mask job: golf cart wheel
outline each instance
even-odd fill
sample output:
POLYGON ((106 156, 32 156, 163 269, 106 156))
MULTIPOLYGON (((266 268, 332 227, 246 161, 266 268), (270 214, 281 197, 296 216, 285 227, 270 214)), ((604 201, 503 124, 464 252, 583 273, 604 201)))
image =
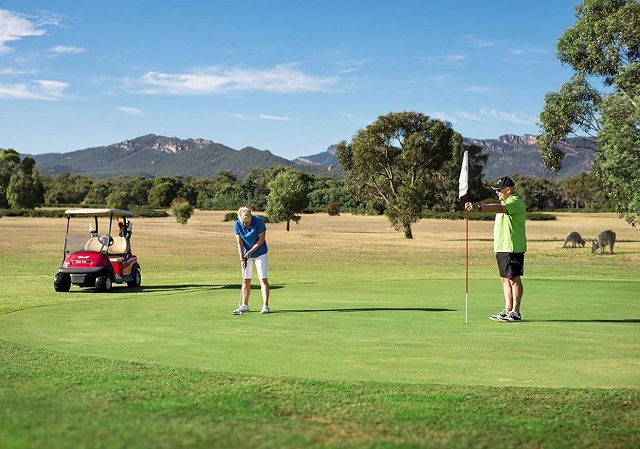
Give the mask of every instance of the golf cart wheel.
POLYGON ((69 274, 61 273, 57 273, 54 277, 54 287, 55 291, 60 292, 69 292, 71 285, 71 279, 69 274))
POLYGON ((128 287, 139 287, 141 284, 141 271, 139 265, 135 265, 133 271, 133 280, 128 282, 127 283, 128 287))
POLYGON ((101 292, 106 293, 110 292, 112 288, 112 281, 110 276, 108 275, 103 275, 96 278, 95 286, 97 290, 101 292))

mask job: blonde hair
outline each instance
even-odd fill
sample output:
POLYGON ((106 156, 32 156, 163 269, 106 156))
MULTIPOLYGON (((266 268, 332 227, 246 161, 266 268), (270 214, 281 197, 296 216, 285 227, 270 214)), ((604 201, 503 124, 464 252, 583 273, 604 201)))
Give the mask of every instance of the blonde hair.
POLYGON ((250 220, 252 216, 251 209, 248 207, 240 207, 237 213, 238 217, 243 223, 250 220))

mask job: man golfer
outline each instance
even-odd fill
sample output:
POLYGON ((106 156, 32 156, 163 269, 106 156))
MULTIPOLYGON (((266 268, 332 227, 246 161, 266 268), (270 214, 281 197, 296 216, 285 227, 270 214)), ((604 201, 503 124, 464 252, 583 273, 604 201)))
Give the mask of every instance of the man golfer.
POLYGON ((238 218, 234 225, 234 234, 236 235, 238 251, 242 268, 243 279, 242 288, 242 298, 243 302, 238 309, 234 310, 234 314, 241 314, 249 311, 249 298, 251 291, 251 285, 253 266, 255 265, 260 280, 263 303, 261 313, 265 314, 270 312, 269 305, 269 298, 270 288, 267 277, 268 255, 268 249, 266 241, 266 226, 262 218, 252 215, 250 207, 241 207, 238 211, 238 218))
POLYGON ((495 213, 494 232, 494 247, 505 299, 505 307, 500 313, 490 316, 490 320, 505 322, 516 322, 521 321, 520 306, 523 293, 523 288, 521 277, 523 275, 524 259, 527 244, 525 227, 526 215, 526 208, 524 203, 514 192, 515 184, 510 177, 506 176, 498 179, 491 187, 497 193, 500 203, 491 204, 465 203, 466 211, 483 211, 495 213))

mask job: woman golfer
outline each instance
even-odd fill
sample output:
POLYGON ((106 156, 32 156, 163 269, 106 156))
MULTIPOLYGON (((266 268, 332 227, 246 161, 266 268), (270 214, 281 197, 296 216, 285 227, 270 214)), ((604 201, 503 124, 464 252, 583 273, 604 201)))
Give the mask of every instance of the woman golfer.
POLYGON ((265 314, 270 312, 269 305, 269 298, 270 288, 267 277, 268 255, 268 249, 266 241, 266 226, 264 222, 260 217, 252 215, 250 207, 241 207, 238 211, 238 218, 234 225, 234 233, 236 236, 238 249, 242 270, 242 297, 243 303, 238 309, 234 310, 234 314, 241 314, 249 311, 249 298, 251 291, 251 283, 254 263, 260 280, 263 303, 261 313, 265 314))

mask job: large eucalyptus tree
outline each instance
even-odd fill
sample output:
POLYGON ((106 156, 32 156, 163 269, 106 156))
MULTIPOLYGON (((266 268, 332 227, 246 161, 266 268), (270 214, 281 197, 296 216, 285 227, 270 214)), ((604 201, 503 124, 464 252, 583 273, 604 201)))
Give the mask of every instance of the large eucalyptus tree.
POLYGON ((455 164, 455 176, 447 176, 455 180, 456 186, 449 186, 450 183, 442 182, 445 167, 454 167, 448 163, 454 160, 461 161, 465 148, 461 135, 453 130, 449 123, 414 112, 399 112, 381 116, 372 124, 358 131, 350 143, 343 141, 338 144, 336 154, 341 165, 347 174, 347 185, 351 192, 361 200, 374 199, 382 205, 386 215, 395 229, 404 232, 406 238, 413 238, 411 225, 419 220, 424 209, 434 201, 436 187, 450 188, 453 194, 457 193, 457 180, 461 164, 455 164))
POLYGON ((620 215, 634 226, 639 223, 640 201, 640 105, 640 2, 633 0, 583 0, 576 8, 576 23, 557 40, 557 55, 562 64, 571 67, 575 74, 556 92, 547 93, 539 122, 541 129, 538 142, 545 166, 559 172, 565 155, 566 138, 572 136, 596 138, 597 148, 593 167, 600 180, 605 193, 612 199, 620 215))

